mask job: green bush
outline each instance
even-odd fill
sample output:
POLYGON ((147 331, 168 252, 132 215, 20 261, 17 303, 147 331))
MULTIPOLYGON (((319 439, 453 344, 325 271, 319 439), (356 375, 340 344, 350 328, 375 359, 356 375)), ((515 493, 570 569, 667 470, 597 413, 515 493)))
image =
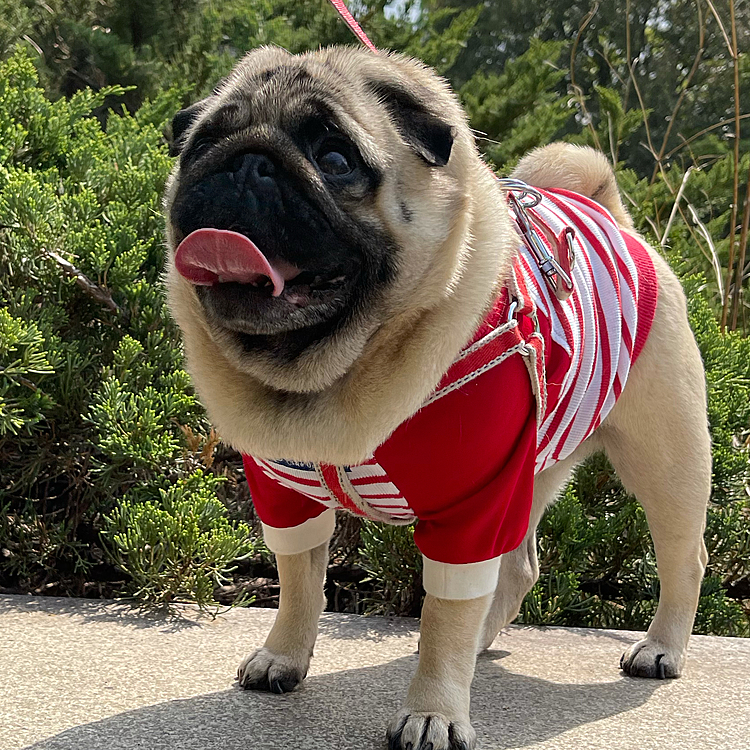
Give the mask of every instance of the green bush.
POLYGON ((135 116, 110 113, 104 126, 91 114, 114 90, 86 91, 52 103, 38 86, 35 66, 28 55, 20 51, 0 65, 0 423, 0 583, 9 589, 84 594, 95 584, 123 578, 104 553, 100 530, 118 566, 130 576, 126 588, 151 601, 190 596, 205 604, 235 558, 253 550, 246 525, 234 526, 216 497, 216 479, 208 471, 216 444, 184 370, 178 331, 167 314, 160 279, 164 249, 160 197, 171 164, 161 132, 167 117, 179 107, 177 94, 169 91, 143 106, 135 116))
POLYGON ((360 564, 368 576, 364 581, 372 583, 373 590, 369 597, 365 597, 365 610, 371 613, 400 613, 418 615, 423 593, 421 580, 422 558, 413 540, 413 526, 393 526, 367 521, 362 526, 360 537, 360 564))
POLYGON ((103 537, 108 540, 109 553, 117 566, 129 576, 128 593, 138 600, 159 604, 167 604, 180 599, 194 600, 202 606, 212 602, 214 589, 229 580, 228 575, 234 571, 231 564, 256 553, 258 545, 252 541, 250 528, 245 524, 233 524, 226 518, 226 508, 216 496, 215 487, 222 479, 199 470, 166 489, 159 489, 155 500, 144 500, 141 492, 137 498, 126 497, 104 520, 103 537))

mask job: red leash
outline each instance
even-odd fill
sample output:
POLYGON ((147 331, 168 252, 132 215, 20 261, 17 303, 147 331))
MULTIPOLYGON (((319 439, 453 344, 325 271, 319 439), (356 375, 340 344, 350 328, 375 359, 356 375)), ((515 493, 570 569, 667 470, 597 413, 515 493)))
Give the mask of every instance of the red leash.
POLYGON ((367 47, 377 55, 378 51, 357 22, 348 9, 343 0, 329 0, 335 8, 354 34, 355 34, 361 43, 367 47))

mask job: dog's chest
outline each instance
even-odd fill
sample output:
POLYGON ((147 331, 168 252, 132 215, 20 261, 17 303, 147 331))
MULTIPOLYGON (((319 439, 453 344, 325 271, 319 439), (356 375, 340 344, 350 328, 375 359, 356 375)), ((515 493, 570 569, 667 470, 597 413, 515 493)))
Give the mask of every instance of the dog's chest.
POLYGON ((601 424, 617 400, 649 331, 656 304, 656 281, 653 266, 645 248, 635 239, 619 231, 608 213, 592 201, 565 191, 542 191, 543 199, 533 213, 553 237, 572 226, 576 259, 572 270, 573 294, 560 301, 548 287, 531 251, 522 245, 512 278, 471 342, 465 347, 421 410, 404 422, 367 462, 352 467, 278 460, 254 460, 265 477, 318 503, 387 523, 407 524, 422 516, 431 496, 457 501, 492 482, 498 464, 497 456, 522 452, 536 474, 568 456, 601 424), (522 440, 533 441, 533 450, 525 448, 522 440), (527 415, 523 414, 527 402, 533 404, 527 415))

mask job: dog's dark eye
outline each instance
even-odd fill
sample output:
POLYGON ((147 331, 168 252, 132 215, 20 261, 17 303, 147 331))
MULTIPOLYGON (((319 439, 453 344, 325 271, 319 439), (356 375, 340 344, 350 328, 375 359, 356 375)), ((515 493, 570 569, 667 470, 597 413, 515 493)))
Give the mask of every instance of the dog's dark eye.
POLYGON ((320 171, 326 176, 332 178, 346 177, 353 174, 357 169, 359 164, 356 152, 351 143, 339 133, 332 133, 330 131, 321 135, 312 146, 312 159, 320 171))
POLYGON ((202 156, 216 144, 217 138, 202 134, 193 139, 193 140, 183 152, 182 157, 183 164, 195 161, 202 156))
POLYGON ((333 149, 329 150, 325 150, 316 157, 316 161, 321 171, 327 174, 337 176, 348 174, 352 171, 352 167, 344 154, 337 150, 333 149))

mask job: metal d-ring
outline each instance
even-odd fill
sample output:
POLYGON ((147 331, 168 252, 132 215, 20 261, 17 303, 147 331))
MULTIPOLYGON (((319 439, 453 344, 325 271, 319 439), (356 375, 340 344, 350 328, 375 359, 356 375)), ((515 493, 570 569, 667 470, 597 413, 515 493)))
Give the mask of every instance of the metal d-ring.
POLYGON ((507 315, 507 322, 510 323, 514 319, 515 313, 519 305, 518 300, 514 297, 512 297, 509 304, 507 315))
POLYGON ((524 208, 532 208, 538 205, 542 200, 542 195, 538 190, 519 179, 511 178, 496 178, 501 189, 507 191, 509 194, 518 193, 519 195, 517 199, 524 208))

